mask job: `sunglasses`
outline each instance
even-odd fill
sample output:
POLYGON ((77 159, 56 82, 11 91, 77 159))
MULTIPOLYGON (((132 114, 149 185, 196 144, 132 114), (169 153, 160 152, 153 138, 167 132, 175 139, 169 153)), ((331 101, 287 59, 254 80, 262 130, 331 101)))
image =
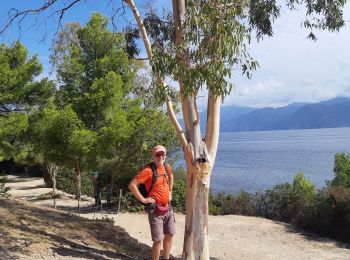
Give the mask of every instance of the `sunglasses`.
POLYGON ((158 152, 157 154, 156 152, 156 157, 161 157, 161 156, 165 157, 166 156, 164 152, 158 152))

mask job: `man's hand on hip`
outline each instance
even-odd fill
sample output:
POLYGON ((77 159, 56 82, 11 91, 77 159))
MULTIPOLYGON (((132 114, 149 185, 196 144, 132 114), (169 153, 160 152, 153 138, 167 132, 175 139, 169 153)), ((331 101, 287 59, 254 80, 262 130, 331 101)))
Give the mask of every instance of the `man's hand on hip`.
POLYGON ((148 197, 143 199, 145 200, 141 202, 144 204, 148 204, 155 203, 155 199, 152 197, 148 197))

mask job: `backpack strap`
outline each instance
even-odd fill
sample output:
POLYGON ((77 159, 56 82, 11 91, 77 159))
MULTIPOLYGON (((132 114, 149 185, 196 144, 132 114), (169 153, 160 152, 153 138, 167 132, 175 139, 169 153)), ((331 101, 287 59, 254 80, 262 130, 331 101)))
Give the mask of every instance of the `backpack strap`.
MULTIPOLYGON (((149 164, 152 170, 153 175, 152 176, 152 182, 150 187, 148 191, 147 190, 147 195, 149 194, 157 180, 158 176, 157 168, 155 164, 152 162, 149 164)), ((166 173, 165 176, 168 177, 168 166, 166 162, 164 162, 164 165, 166 173)))
POLYGON ((149 194, 157 180, 158 176, 157 169, 156 170, 156 165, 152 162, 149 164, 152 170, 152 182, 150 187, 148 191, 147 190, 147 195, 149 194))

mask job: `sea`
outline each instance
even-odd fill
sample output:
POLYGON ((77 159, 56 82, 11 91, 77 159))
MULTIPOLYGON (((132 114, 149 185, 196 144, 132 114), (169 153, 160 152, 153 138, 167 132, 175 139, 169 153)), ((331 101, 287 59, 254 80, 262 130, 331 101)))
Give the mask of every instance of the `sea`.
MULTIPOLYGON (((296 173, 303 172, 306 178, 310 180, 315 184, 316 188, 320 188, 324 187, 327 180, 333 179, 334 175, 333 171, 335 154, 339 152, 350 154, 350 128, 327 128, 324 129, 290 130, 276 131, 238 132, 220 133, 218 149, 217 155, 211 178, 211 186, 210 190, 215 194, 221 192, 236 194, 241 191, 244 191, 252 193, 265 190, 273 187, 274 185, 287 182, 292 183, 296 173)), ((176 164, 179 165, 184 165, 183 159, 176 164)))

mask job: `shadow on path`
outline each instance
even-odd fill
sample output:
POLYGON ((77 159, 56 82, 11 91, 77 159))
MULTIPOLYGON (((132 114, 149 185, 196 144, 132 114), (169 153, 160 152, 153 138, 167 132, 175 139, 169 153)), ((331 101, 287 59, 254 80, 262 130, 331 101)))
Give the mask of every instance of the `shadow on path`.
POLYGON ((75 215, 70 214, 55 210, 28 202, 11 199, 0 199, 0 231, 1 251, 2 257, 6 255, 6 259, 15 259, 18 252, 29 254, 36 253, 30 251, 31 245, 45 244, 51 252, 62 256, 71 257, 76 257, 86 259, 148 259, 151 254, 151 248, 144 244, 140 243, 129 235, 123 228, 116 226, 109 222, 101 220, 92 220, 81 218, 75 215))

